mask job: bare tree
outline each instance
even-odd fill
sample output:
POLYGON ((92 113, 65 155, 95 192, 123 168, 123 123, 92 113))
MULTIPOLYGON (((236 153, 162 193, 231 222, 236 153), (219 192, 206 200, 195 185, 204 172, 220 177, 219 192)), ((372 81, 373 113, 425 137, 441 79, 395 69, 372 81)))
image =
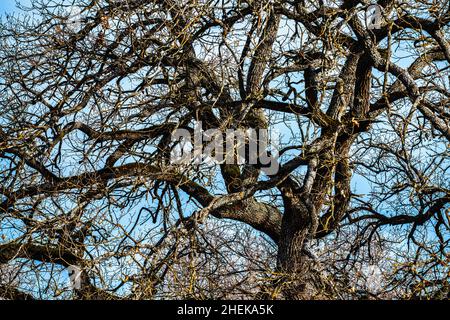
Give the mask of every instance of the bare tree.
POLYGON ((449 184, 450 102, 450 8, 447 0, 379 0, 372 15, 369 1, 113 0, 38 0, 16 16, 10 16, 0 24, 0 263, 3 270, 14 270, 14 280, 0 282, 0 296, 10 299, 53 298, 104 299, 197 298, 279 298, 288 299, 322 298, 449 298, 450 188, 449 184), (196 163, 184 167, 171 162, 171 154, 180 144, 171 137, 175 129, 193 130, 200 121, 204 129, 266 129, 279 131, 279 171, 266 176, 263 163, 196 163), (71 283, 67 269, 74 265, 81 271, 71 283))

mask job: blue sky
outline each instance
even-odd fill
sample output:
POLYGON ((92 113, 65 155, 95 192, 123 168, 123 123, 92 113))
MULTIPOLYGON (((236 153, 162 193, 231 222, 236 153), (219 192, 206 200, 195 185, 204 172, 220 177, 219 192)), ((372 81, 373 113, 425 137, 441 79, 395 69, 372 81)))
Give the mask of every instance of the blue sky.
POLYGON ((3 15, 6 11, 6 13, 11 12, 14 10, 16 2, 16 0, 1 0, 0 3, 0 13, 3 15))
POLYGON ((28 5, 33 0, 0 0, 0 16, 4 16, 7 13, 13 13, 16 9, 16 3, 18 2, 24 5, 28 5))

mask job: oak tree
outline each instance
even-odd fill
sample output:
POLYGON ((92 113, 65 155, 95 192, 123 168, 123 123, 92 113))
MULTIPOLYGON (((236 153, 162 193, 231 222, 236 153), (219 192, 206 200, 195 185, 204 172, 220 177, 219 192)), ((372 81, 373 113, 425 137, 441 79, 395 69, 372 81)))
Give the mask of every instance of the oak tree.
POLYGON ((190 0, 38 0, 0 22, 0 270, 0 296, 9 299, 67 298, 90 299, 192 298, 259 298, 292 299, 319 298, 449 298, 450 190, 449 177, 450 115, 450 8, 447 0, 377 0, 378 16, 366 16, 370 1, 190 0), (193 130, 200 121, 204 129, 266 129, 279 132, 279 172, 266 176, 261 164, 203 162, 186 166, 174 165, 170 156, 179 143, 171 138, 175 129, 193 130), (82 271, 70 286, 67 281, 69 267, 76 266, 82 271), (380 25, 373 27, 371 19, 379 19, 380 25))

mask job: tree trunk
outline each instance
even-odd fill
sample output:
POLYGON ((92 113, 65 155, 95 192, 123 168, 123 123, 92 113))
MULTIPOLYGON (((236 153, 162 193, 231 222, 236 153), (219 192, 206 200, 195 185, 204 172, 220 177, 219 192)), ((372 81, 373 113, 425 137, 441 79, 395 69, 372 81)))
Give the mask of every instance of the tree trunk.
POLYGON ((303 194, 299 195, 294 195, 291 190, 284 190, 283 195, 285 206, 285 211, 283 216, 279 243, 277 265, 278 271, 281 275, 281 291, 283 298, 291 300, 306 299, 311 297, 311 293, 307 290, 310 277, 311 264, 311 260, 305 253, 304 247, 306 242, 314 233, 317 223, 317 216, 314 208, 309 200, 307 195, 303 194))

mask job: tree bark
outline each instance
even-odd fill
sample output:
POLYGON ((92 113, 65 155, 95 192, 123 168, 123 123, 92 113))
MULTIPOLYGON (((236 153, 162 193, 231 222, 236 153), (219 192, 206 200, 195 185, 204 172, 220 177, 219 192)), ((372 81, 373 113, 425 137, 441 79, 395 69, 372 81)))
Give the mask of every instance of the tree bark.
POLYGON ((311 294, 307 292, 308 277, 310 266, 310 260, 305 253, 304 247, 306 243, 314 234, 317 223, 317 216, 316 211, 312 205, 308 194, 305 193, 295 194, 291 188, 282 188, 285 210, 282 221, 280 238, 278 248, 277 267, 281 275, 282 296, 286 299, 293 300, 309 298, 311 294))

